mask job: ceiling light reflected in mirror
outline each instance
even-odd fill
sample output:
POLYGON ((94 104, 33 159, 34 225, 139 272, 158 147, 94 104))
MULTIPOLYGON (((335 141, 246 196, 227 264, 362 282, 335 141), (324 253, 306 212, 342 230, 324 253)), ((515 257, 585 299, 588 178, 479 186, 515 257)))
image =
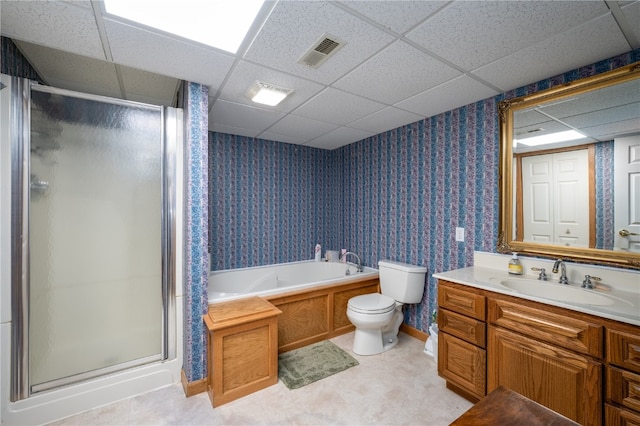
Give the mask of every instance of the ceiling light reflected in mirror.
POLYGON ((583 134, 574 130, 569 130, 567 131, 558 132, 536 136, 531 137, 522 139, 513 139, 514 145, 520 144, 530 146, 538 146, 561 142, 571 141, 587 137, 583 134))

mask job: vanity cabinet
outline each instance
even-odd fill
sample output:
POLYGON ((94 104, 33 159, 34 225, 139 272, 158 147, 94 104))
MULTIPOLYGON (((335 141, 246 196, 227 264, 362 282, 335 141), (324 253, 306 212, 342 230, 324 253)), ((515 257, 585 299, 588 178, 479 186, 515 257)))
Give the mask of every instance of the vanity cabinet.
POLYGON ((615 426, 640 425, 640 327, 537 302, 446 281, 439 279, 438 298, 439 311, 438 316, 439 333, 438 374, 446 379, 447 387, 475 402, 501 385, 582 424, 615 426))
POLYGON ((438 373, 447 380, 447 386, 476 402, 486 395, 486 301, 484 296, 451 285, 439 287, 438 296, 438 326, 439 330, 438 343, 438 373))
POLYGON ((607 425, 640 425, 640 335, 632 330, 624 330, 612 328, 607 330, 607 346, 606 359, 607 363, 606 380, 606 397, 605 417, 607 425))

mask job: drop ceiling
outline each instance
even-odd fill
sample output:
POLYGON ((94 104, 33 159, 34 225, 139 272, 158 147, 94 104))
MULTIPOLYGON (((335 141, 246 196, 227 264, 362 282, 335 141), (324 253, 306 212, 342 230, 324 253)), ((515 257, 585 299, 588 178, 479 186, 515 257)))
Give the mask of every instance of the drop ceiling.
POLYGON ((276 1, 266 2, 236 55, 107 15, 101 1, 0 1, 0 34, 11 39, 50 86, 156 104, 173 105, 180 80, 202 83, 209 88, 209 130, 327 149, 335 148, 604 59, 640 48, 640 1, 276 1), (258 106, 244 95, 256 80, 293 89, 293 94, 275 107, 258 106), (347 43, 316 69, 297 62, 321 36, 328 34, 347 43))

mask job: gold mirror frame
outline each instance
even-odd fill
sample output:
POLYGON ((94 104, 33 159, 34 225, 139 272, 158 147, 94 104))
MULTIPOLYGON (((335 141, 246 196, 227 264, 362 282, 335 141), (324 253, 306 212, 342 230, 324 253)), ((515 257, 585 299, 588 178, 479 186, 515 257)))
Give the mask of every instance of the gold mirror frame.
POLYGON ((640 61, 636 63, 594 76, 578 80, 529 95, 510 99, 500 102, 498 108, 500 124, 500 163, 499 176, 500 194, 499 229, 497 251, 501 253, 517 252, 523 254, 544 257, 561 258, 574 261, 628 267, 640 270, 640 254, 627 252, 592 248, 583 248, 519 241, 514 240, 514 232, 513 167, 513 122, 514 112, 542 103, 553 102, 572 96, 640 78, 640 61))

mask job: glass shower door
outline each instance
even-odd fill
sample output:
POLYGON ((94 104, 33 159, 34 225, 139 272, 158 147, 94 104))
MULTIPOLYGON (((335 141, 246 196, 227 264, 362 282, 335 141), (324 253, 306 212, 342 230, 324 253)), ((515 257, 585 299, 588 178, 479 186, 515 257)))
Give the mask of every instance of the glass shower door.
POLYGON ((29 203, 29 384, 31 393, 163 358, 163 352, 163 112, 163 108, 34 87, 31 91, 31 121, 29 203))

